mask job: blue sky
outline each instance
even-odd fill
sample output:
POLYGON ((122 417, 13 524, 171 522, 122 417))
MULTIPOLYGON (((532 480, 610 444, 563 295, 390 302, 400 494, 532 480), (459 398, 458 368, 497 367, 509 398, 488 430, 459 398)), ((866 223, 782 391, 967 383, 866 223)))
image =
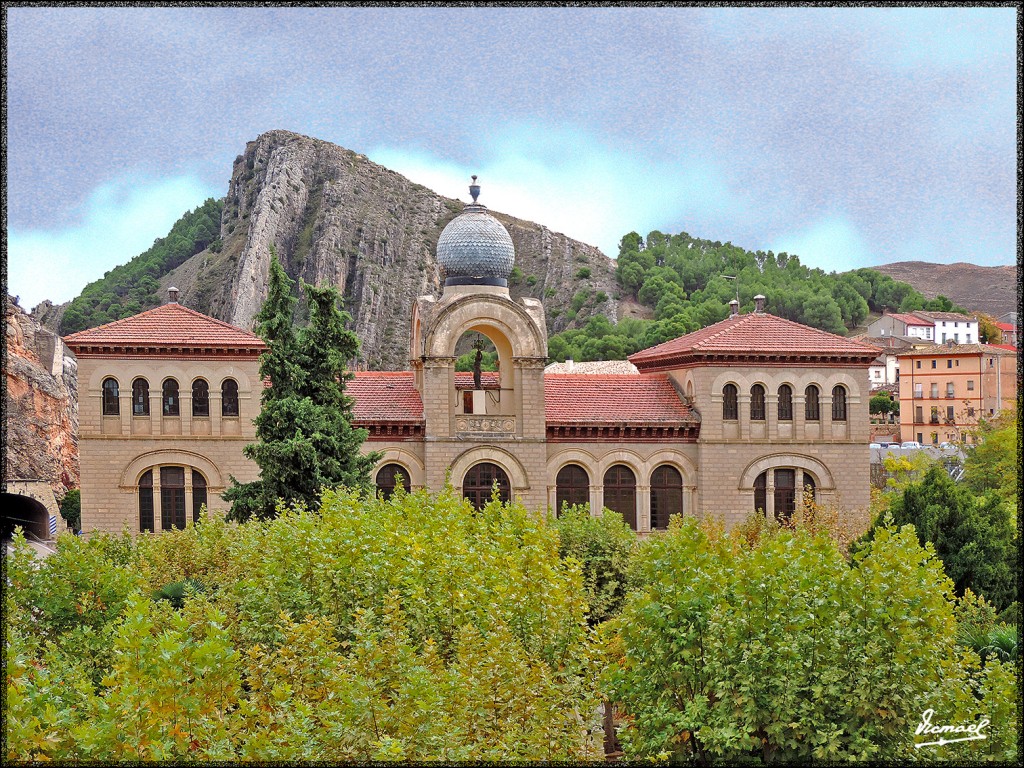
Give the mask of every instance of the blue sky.
POLYGON ((44 299, 66 301, 103 273, 149 247, 185 210, 226 192, 233 159, 259 133, 280 127, 346 146, 445 195, 467 199, 468 176, 478 173, 488 207, 542 223, 616 255, 619 237, 630 231, 680 232, 757 249, 786 250, 812 265, 834 271, 900 260, 1013 264, 1016 260, 1016 8, 314 8, 8 8, 7 289, 29 308, 44 299))

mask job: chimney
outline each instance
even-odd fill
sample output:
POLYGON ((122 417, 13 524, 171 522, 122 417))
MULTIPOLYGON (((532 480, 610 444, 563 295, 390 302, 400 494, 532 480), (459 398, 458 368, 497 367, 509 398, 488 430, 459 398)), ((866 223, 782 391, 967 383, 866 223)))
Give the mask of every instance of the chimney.
POLYGON ((168 287, 169 303, 177 304, 178 300, 179 290, 175 287, 168 287))
POLYGON ((766 297, 762 294, 759 294, 754 297, 755 305, 755 313, 764 313, 765 307, 765 301, 766 297))
POLYGON ((566 363, 566 373, 572 373, 574 369, 574 362, 572 358, 566 358, 565 365, 566 363))
POLYGON ((735 298, 729 302, 730 310, 730 316, 733 317, 737 316, 739 313, 739 303, 735 298))

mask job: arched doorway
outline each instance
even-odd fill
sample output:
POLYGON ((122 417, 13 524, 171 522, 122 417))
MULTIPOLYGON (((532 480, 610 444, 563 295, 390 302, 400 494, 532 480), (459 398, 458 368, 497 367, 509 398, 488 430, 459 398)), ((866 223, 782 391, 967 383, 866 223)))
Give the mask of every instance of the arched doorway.
POLYGON ((498 465, 488 462, 481 462, 470 468, 466 474, 463 483, 463 496, 468 499, 475 509, 481 509, 490 500, 494 486, 497 485, 499 498, 502 503, 507 503, 510 498, 510 485, 507 474, 498 465))

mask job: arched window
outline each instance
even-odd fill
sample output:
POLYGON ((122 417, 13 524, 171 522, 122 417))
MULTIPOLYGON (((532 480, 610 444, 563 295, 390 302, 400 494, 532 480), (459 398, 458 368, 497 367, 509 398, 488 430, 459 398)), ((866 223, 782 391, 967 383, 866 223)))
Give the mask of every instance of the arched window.
POLYGON ((148 380, 142 378, 138 378, 133 381, 132 388, 132 412, 134 416, 150 416, 149 390, 148 380))
POLYGON ((846 391, 843 386, 838 385, 833 388, 832 395, 832 421, 847 421, 847 410, 846 391))
POLYGON ((139 528, 140 532, 154 532, 154 506, 153 483, 153 474, 152 470, 148 470, 140 477, 138 486, 139 508, 139 528))
POLYGON ((481 509, 490 500, 493 487, 497 483, 499 499, 503 503, 507 503, 510 498, 510 484, 506 473, 498 466, 492 463, 484 462, 474 465, 467 473, 463 482, 463 493, 475 509, 481 509))
POLYGON ((807 387, 805 391, 805 419, 808 421, 820 421, 820 416, 819 393, 818 387, 812 384, 807 387))
MULTIPOLYGON (((763 514, 767 511, 768 474, 773 472, 773 499, 774 517, 781 522, 789 520, 794 513, 797 501, 796 494, 796 478, 798 470, 791 468, 773 468, 759 474, 754 483, 754 510, 763 514)), ((808 482, 813 491, 814 481, 810 476, 805 474, 805 483, 808 482)))
POLYGON ((756 384, 751 387, 750 414, 751 421, 764 421, 766 417, 765 398, 765 387, 760 384, 756 384))
POLYGON ((755 512, 763 514, 767 511, 767 497, 766 493, 767 483, 767 472, 762 472, 756 478, 754 484, 754 506, 755 512))
POLYGON ((564 505, 589 505, 589 487, 590 483, 589 476, 585 469, 575 464, 568 464, 560 469, 556 477, 556 503, 555 514, 559 514, 564 505))
POLYGON ((208 500, 207 485, 205 477, 196 469, 192 469, 193 505, 193 522, 199 522, 201 515, 202 507, 208 504, 208 500))
POLYGON ((204 379, 195 379, 192 385, 192 416, 197 417, 207 417, 210 415, 209 410, 209 385, 204 379))
POLYGON ((784 384, 779 387, 778 394, 778 421, 791 421, 793 418, 792 393, 792 389, 788 384, 784 384))
POLYGON ((117 380, 113 378, 106 378, 102 383, 102 414, 105 416, 116 416, 120 414, 119 403, 119 386, 117 380))
POLYGON ((222 401, 221 405, 223 417, 235 417, 239 416, 238 386, 236 381, 230 378, 223 381, 221 393, 222 401))
POLYGON ((398 487, 408 492, 410 486, 408 472, 401 465, 394 463, 390 463, 383 466, 377 473, 375 482, 378 493, 385 500, 390 498, 398 487))
POLYGON ((179 403, 179 392, 178 383, 174 378, 169 378, 164 381, 162 388, 162 408, 164 416, 180 416, 179 403))
POLYGON ((606 473, 603 480, 604 488, 604 506, 611 510, 620 513, 625 521, 633 530, 637 530, 636 509, 636 484, 635 475, 629 467, 620 464, 612 466, 606 473))
POLYGON ((655 469, 651 477, 651 529, 667 529, 671 515, 683 515, 683 498, 682 477, 679 471, 673 467, 665 465, 655 469))
POLYGON ((185 480, 185 472, 184 467, 160 467, 161 503, 161 514, 162 530, 169 530, 173 528, 184 529, 186 525, 185 480))
POLYGON ((735 384, 729 383, 724 386, 723 391, 723 420, 738 420, 738 390, 735 384))

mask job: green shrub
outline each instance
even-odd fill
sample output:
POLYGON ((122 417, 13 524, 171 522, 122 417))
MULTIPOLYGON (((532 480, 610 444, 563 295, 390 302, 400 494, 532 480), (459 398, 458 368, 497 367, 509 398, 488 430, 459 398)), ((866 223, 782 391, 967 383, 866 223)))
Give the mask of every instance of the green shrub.
MULTIPOLYGON (((761 534, 754 546, 743 538, 688 519, 671 521, 667 534, 645 540, 635 556, 637 581, 620 616, 610 622, 612 661, 604 677, 605 692, 625 711, 627 726, 621 734, 627 755, 642 759, 663 758, 704 762, 908 759, 915 757, 914 728, 927 707, 943 713, 943 721, 972 722, 988 710, 1007 707, 995 698, 1016 690, 1016 678, 1008 667, 972 678, 973 662, 956 646, 951 584, 937 558, 919 545, 913 529, 878 528, 874 539, 849 565, 834 543, 824 536, 813 537, 801 530, 761 534)), ((950 758, 998 754, 1013 748, 1015 717, 992 721, 991 739, 950 748, 950 758)))
POLYGON ((627 587, 627 574, 630 556, 636 544, 636 535, 618 513, 605 509, 602 515, 594 517, 590 513, 589 506, 564 506, 552 524, 559 534, 559 552, 562 557, 571 557, 581 563, 588 608, 588 623, 595 625, 619 614, 624 601, 627 587))

